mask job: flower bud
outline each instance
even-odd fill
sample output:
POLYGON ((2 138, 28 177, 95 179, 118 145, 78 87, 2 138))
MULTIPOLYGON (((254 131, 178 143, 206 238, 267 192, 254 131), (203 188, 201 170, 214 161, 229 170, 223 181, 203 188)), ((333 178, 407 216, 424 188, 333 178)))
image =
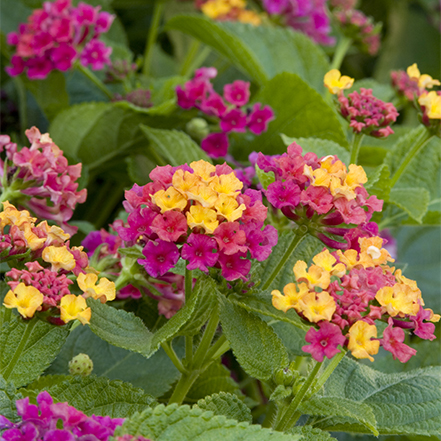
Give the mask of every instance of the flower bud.
POLYGON ((196 139, 200 140, 206 137, 210 132, 208 125, 205 119, 201 118, 193 118, 193 119, 189 121, 186 125, 186 130, 189 135, 196 139))
POLYGON ((87 354, 81 353, 72 358, 72 359, 69 363, 69 373, 72 375, 77 375, 86 376, 90 375, 93 369, 93 362, 87 354))

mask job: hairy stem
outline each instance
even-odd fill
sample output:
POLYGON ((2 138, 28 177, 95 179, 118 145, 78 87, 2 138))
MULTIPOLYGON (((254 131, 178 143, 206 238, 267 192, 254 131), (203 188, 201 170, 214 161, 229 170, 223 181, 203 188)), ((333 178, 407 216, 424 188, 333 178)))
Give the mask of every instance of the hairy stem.
POLYGON ((160 23, 164 10, 165 5, 165 1, 161 0, 157 0, 155 3, 151 25, 148 34, 146 46, 144 54, 143 73, 145 75, 149 75, 153 53, 153 49, 159 32, 159 27, 160 23))
POLYGON ((84 66, 80 63, 76 63, 76 68, 93 83, 94 83, 96 87, 102 91, 110 100, 112 100, 114 96, 113 94, 104 84, 91 70, 84 66))

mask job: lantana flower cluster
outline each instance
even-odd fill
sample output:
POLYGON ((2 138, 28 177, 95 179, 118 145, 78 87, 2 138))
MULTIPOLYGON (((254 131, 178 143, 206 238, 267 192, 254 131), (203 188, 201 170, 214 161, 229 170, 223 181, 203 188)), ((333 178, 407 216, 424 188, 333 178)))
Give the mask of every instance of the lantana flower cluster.
POLYGON ((5 152, 5 160, 0 159, 0 186, 3 200, 7 199, 29 209, 39 217, 54 221, 60 225, 72 235, 77 229, 66 223, 72 216, 77 203, 84 203, 88 194, 86 189, 78 191, 78 185, 77 181, 81 175, 82 164, 69 165, 60 148, 53 142, 48 133, 42 135, 35 126, 25 132, 31 144, 30 148, 24 147, 19 150, 16 144, 11 142, 10 137, 6 135, 0 135, 0 153, 5 152))
POLYGON ((107 441, 114 433, 116 428, 124 423, 124 418, 112 418, 108 416, 86 415, 66 402, 54 403, 53 399, 48 392, 44 391, 37 394, 37 405, 31 404, 28 397, 16 401, 17 415, 22 419, 15 424, 0 414, 0 430, 4 430, 1 436, 2 441, 78 441, 82 440, 107 441))
POLYGON ((187 165, 176 167, 167 166, 155 168, 149 175, 152 182, 142 187, 135 184, 131 190, 127 191, 124 206, 129 213, 127 227, 117 228, 118 233, 128 246, 138 244, 142 246, 145 259, 137 260, 152 277, 163 276, 175 266, 180 258, 188 262, 187 269, 208 272, 211 267, 220 268, 223 277, 228 281, 239 279, 246 280, 251 267, 250 257, 262 261, 268 257, 277 241, 277 233, 274 227, 264 224, 268 210, 262 203, 262 197, 260 192, 252 190, 241 192, 243 185, 229 166, 225 164, 215 166, 205 161, 201 160, 187 165))
POLYGON ((49 321, 55 324, 62 325, 76 319, 84 324, 90 322, 91 310, 87 306, 85 298, 92 297, 103 302, 115 299, 115 284, 102 277, 98 283, 98 277, 94 270, 88 266, 88 258, 82 247, 71 247, 69 241, 70 235, 57 226, 49 226, 46 221, 35 224, 36 218, 31 217, 29 212, 25 210, 20 211, 7 202, 3 202, 3 210, 0 214, 0 255, 3 261, 21 262, 5 274, 10 289, 5 296, 3 305, 7 308, 16 309, 24 319, 32 318, 37 311, 47 312, 49 321), (78 296, 70 292, 75 279, 77 284, 83 294, 78 296))
POLYGON ((333 69, 324 76, 324 83, 330 92, 337 95, 339 113, 349 122, 354 133, 359 134, 363 134, 375 137, 386 137, 394 133, 390 125, 395 122, 399 114, 395 107, 392 103, 386 103, 374 96, 371 89, 360 88, 360 92, 356 91, 349 93, 347 98, 342 90, 352 87, 353 79, 342 75, 337 69, 333 69))
POLYGON ((405 278, 400 270, 387 265, 393 260, 387 250, 382 248, 383 240, 379 237, 359 238, 359 250, 353 249, 331 252, 325 250, 314 257, 309 269, 305 261, 298 261, 293 268, 296 282, 286 285, 283 290, 284 296, 277 289, 272 292, 274 307, 285 312, 292 308, 298 313, 301 318, 316 325, 308 330, 305 338, 308 345, 302 347, 303 351, 310 353, 315 360, 322 362, 325 356, 331 358, 339 352, 341 347, 347 347, 355 358, 374 360, 372 356, 377 354, 380 346, 392 353, 393 358, 405 363, 417 352, 404 343, 406 329, 423 339, 433 340, 435 326, 432 322, 439 322, 440 316, 433 313, 432 309, 424 309, 424 301, 415 281, 405 278), (388 323, 381 338, 377 337, 378 333, 376 323, 380 321, 388 323))
POLYGON ((257 135, 267 130, 269 122, 274 118, 274 114, 270 106, 255 103, 251 109, 244 107, 248 104, 250 97, 250 83, 241 80, 237 80, 224 86, 223 97, 215 92, 210 80, 217 76, 217 69, 210 67, 196 70, 194 78, 186 83, 183 88, 179 85, 176 89, 178 105, 184 109, 197 108, 208 117, 212 117, 219 122, 220 132, 212 133, 205 137, 201 143, 201 148, 214 158, 224 157, 228 151, 229 143, 227 133, 232 132, 243 132, 247 129, 257 135))
MULTIPOLYGON (((133 282, 128 284, 124 274, 125 266, 130 267, 130 262, 119 251, 120 248, 124 248, 124 244, 120 236, 110 233, 103 228, 99 231, 94 231, 88 234, 82 242, 82 244, 86 250, 94 268, 102 271, 119 285, 122 279, 123 285, 117 292, 115 296, 119 299, 128 299, 126 298, 139 299, 144 294, 158 301, 158 313, 169 319, 181 308, 185 300, 184 276, 168 272, 163 275, 156 278, 152 278, 145 273, 141 283, 139 278, 135 281, 131 272, 131 267, 126 269, 132 276, 128 278, 133 282)), ((119 219, 111 225, 112 229, 124 227, 124 223, 119 219)))
POLYGON ((330 20, 327 10, 327 0, 262 0, 263 6, 267 13, 271 16, 276 16, 283 21, 283 24, 303 33, 308 36, 317 43, 325 45, 331 45, 335 43, 335 38, 330 36, 331 30, 330 20))
POLYGON ((78 59, 83 66, 90 66, 95 70, 101 70, 105 65, 110 63, 110 56, 112 49, 99 40, 99 36, 109 30, 114 18, 111 14, 100 10, 100 6, 94 7, 81 1, 77 7, 73 7, 70 0, 57 0, 53 2, 43 2, 43 9, 35 9, 26 23, 19 26, 18 32, 9 33, 7 37, 8 44, 15 46, 16 50, 11 59, 11 65, 5 69, 10 76, 16 76, 25 71, 30 79, 44 79, 53 70, 67 71, 72 67, 74 62, 78 59))
POLYGON ((363 52, 365 52, 372 56, 377 54, 380 48, 381 41, 381 37, 380 33, 381 29, 381 24, 375 24, 372 18, 368 17, 361 11, 355 8, 356 2, 344 2, 337 0, 331 0, 332 14, 344 35, 352 40, 355 46, 356 46, 363 52))
POLYGON ((302 154, 302 149, 297 143, 293 143, 287 147, 287 153, 277 156, 267 156, 259 152, 256 165, 266 173, 273 172, 276 180, 267 187, 265 194, 270 204, 276 209, 280 209, 285 216, 299 225, 307 225, 309 233, 319 238, 326 246, 342 249, 349 248, 357 243, 358 237, 369 236, 378 233, 378 227, 370 221, 373 213, 382 211, 383 202, 375 196, 369 196, 363 184, 367 183, 367 177, 363 167, 353 164, 349 165, 349 169, 334 155, 319 158, 313 153, 302 154), (339 237, 344 237, 345 243, 334 240, 339 237), (345 228, 344 225, 358 226, 355 228, 345 228))
POLYGON ((199 9, 208 17, 220 21, 237 21, 254 25, 260 25, 262 21, 261 15, 250 9, 246 9, 247 4, 245 0, 196 0, 195 5, 199 9))

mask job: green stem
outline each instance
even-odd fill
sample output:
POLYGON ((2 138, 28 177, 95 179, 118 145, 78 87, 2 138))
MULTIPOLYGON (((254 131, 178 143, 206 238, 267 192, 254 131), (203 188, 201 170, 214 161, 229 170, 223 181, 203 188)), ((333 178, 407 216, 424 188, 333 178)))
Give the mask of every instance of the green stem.
POLYGON ((403 173, 407 168, 411 162, 428 143, 432 139, 433 135, 426 129, 417 141, 411 150, 407 154, 404 160, 398 169, 393 176, 390 184, 392 188, 397 182, 403 173))
POLYGON ((193 337, 191 336, 185 336, 185 362, 187 366, 191 366, 193 362, 193 337))
POLYGON ((199 40, 194 39, 186 55, 182 64, 180 74, 181 76, 185 76, 191 73, 189 69, 193 62, 193 61, 197 54, 199 50, 201 43, 199 40))
POLYGON ((13 370, 17 362, 22 354, 22 352, 28 341, 28 339, 38 321, 39 320, 35 318, 27 323, 25 331, 22 336, 19 344, 12 358, 3 373, 3 378, 7 381, 13 370))
POLYGON ((178 357, 171 344, 171 343, 167 342, 163 342, 162 344, 161 342, 161 346, 164 350, 177 369, 184 375, 184 374, 188 374, 188 370, 184 367, 182 363, 178 357))
POLYGON ((0 203, 6 201, 13 204, 17 202, 16 201, 22 197, 23 197, 23 195, 20 191, 13 188, 13 186, 8 186, 10 187, 4 187, 0 195, 0 203))
POLYGON ((175 403, 182 404, 188 392, 193 384, 200 374, 200 371, 193 371, 188 374, 183 374, 178 382, 174 391, 169 401, 169 404, 175 403))
POLYGON ((276 267, 272 272, 269 277, 263 285, 262 290, 268 289, 283 267, 295 249, 299 245, 306 235, 307 229, 301 231, 299 230, 303 227, 299 227, 291 243, 276 267))
POLYGON ((114 95, 94 73, 86 67, 79 63, 77 63, 76 66, 79 71, 84 75, 92 82, 111 100, 114 98, 114 95))
POLYGON ((187 303, 190 299, 192 291, 192 284, 193 282, 192 271, 186 268, 185 271, 185 300, 187 303))
POLYGON ((301 388, 285 411, 282 415, 280 420, 276 423, 275 430, 281 431, 285 431, 289 429, 294 425, 298 418, 298 414, 297 410, 302 401, 309 389, 320 369, 323 363, 317 362, 313 369, 306 380, 301 388))
POLYGON ((159 29, 160 22, 162 17, 165 6, 165 0, 158 0, 155 2, 152 20, 149 30, 147 40, 144 56, 143 70, 143 74, 147 76, 150 72, 150 67, 153 54, 153 50, 157 37, 159 29))
POLYGON ((357 164, 358 156, 361 144, 362 144, 363 139, 364 135, 360 133, 354 133, 351 148, 351 153, 350 160, 349 164, 357 164))
POLYGON ((351 45, 352 41, 353 40, 347 37, 343 36, 342 36, 337 45, 333 58, 331 65, 331 69, 340 69, 341 65, 346 54, 351 45))
POLYGON ((208 352, 212 341, 217 329, 219 322, 219 314, 216 310, 210 318, 206 326, 203 336, 194 356, 194 365, 198 370, 202 367, 207 359, 208 352))
POLYGON ((215 360, 218 358, 230 349, 230 347, 229 343, 226 338, 225 335, 221 335, 208 351, 205 358, 206 362, 212 362, 210 361, 215 360))
POLYGON ((207 46, 205 46, 195 58, 188 68, 187 74, 192 74, 195 70, 201 66, 211 52, 211 48, 207 46))

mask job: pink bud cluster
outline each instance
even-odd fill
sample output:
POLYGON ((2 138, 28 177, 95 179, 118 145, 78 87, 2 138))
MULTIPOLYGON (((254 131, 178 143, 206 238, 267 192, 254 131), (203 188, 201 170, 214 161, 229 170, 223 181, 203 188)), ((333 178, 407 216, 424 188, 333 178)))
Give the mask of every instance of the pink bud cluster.
POLYGON ((330 19, 327 12, 327 0, 262 0, 264 8, 269 15, 281 16, 286 26, 288 26, 307 35, 317 43, 325 45, 333 45, 336 39, 330 36, 331 30, 330 19))
POLYGON ((217 69, 212 68, 201 68, 197 70, 193 79, 185 83, 184 87, 178 86, 176 89, 178 105, 184 109, 196 108, 209 117, 213 117, 219 120, 220 132, 211 133, 202 140, 201 147, 210 157, 217 158, 226 156, 229 145, 228 132, 245 132, 247 128, 253 133, 258 135, 267 130, 269 122, 274 118, 274 114, 270 106, 263 106, 259 103, 255 103, 251 109, 243 107, 248 104, 250 97, 250 83, 238 79, 231 84, 225 85, 223 97, 216 93, 210 80, 217 76, 217 69))
POLYGON ((399 114, 395 107, 392 103, 386 103, 372 95, 372 89, 360 88, 360 92, 356 91, 350 93, 347 98, 341 90, 338 95, 339 109, 342 116, 347 119, 354 133, 361 133, 376 137, 386 137, 394 133, 390 125, 395 122, 399 114))
POLYGON ((100 35, 108 31, 112 23, 114 16, 106 12, 100 12, 101 6, 94 7, 81 1, 77 7, 73 7, 70 0, 57 0, 53 2, 43 2, 43 8, 34 10, 26 24, 21 24, 18 31, 8 34, 7 43, 16 47, 16 51, 11 60, 11 65, 5 69, 10 76, 16 76, 25 71, 30 79, 44 79, 53 70, 68 71, 71 67, 78 58, 83 66, 90 66, 95 70, 101 70, 105 65, 110 63, 110 56, 112 49, 98 39, 100 35))
POLYGON ((319 159, 314 153, 306 153, 302 156, 302 148, 294 142, 288 148, 286 153, 279 156, 267 156, 259 152, 256 165, 266 173, 273 172, 275 176, 275 181, 269 185, 265 193, 270 204, 299 225, 306 225, 311 233, 320 239, 327 246, 343 249, 357 243, 358 237, 374 235, 378 233, 378 228, 375 223, 370 222, 373 212, 382 210, 383 202, 378 200, 376 196, 369 196, 363 184, 367 179, 363 170, 360 166, 350 165, 348 174, 344 164, 335 156, 328 156, 319 159), (338 227, 342 224, 357 226, 355 228, 338 227), (334 240, 338 237, 344 237, 345 243, 334 240), (348 187, 349 180, 353 180, 352 184, 348 187))
POLYGON ((338 7, 333 10, 332 13, 345 36, 352 39, 355 45, 362 51, 367 53, 372 56, 377 54, 380 48, 381 42, 381 33, 380 35, 381 26, 375 25, 372 18, 368 17, 361 11, 356 9, 338 7))
POLYGON ((145 108, 153 107, 153 103, 151 101, 151 91, 144 89, 137 89, 129 92, 124 95, 116 94, 113 100, 114 102, 121 101, 126 101, 131 103, 138 107, 145 108))
POLYGON ((214 166, 203 161, 199 161, 186 165, 177 167, 165 166, 154 169, 150 174, 152 182, 142 187, 135 184, 132 189, 126 192, 126 200, 123 204, 129 214, 127 226, 116 230, 128 246, 137 244, 142 246, 145 259, 137 260, 152 277, 163 276, 175 266, 180 258, 188 262, 187 268, 191 270, 198 269, 207 273, 210 267, 219 268, 224 278, 229 281, 240 279, 246 280, 251 267, 250 257, 261 261, 266 259, 277 242, 277 232, 274 227, 264 224, 268 209, 262 204, 260 191, 251 190, 241 193, 242 184, 235 176, 232 169, 226 164, 214 166))
MULTIPOLYGON (((107 416, 88 416, 66 402, 56 403, 47 391, 42 391, 37 397, 37 405, 30 404, 28 397, 16 401, 17 413, 21 420, 15 423, 0 415, 0 431, 4 430, 1 439, 5 441, 78 441, 82 440, 107 441, 114 433, 115 429, 123 424, 124 418, 111 418, 107 416)), ((141 437, 137 440, 148 441, 141 437)))
POLYGON ((125 60, 118 59, 111 63, 108 67, 106 71, 106 76, 104 81, 107 83, 119 82, 123 82, 125 80, 137 71, 138 67, 136 63, 131 63, 125 60))
POLYGON ((32 146, 18 149, 17 144, 11 142, 9 136, 0 134, 0 154, 4 149, 6 156, 4 160, 0 159, 0 175, 1 181, 0 185, 2 192, 13 191, 8 199, 12 202, 15 198, 19 204, 29 209, 39 217, 54 221, 60 225, 70 234, 75 233, 77 229, 67 224, 72 216, 77 203, 83 203, 87 196, 87 189, 79 190, 77 181, 81 174, 82 164, 69 165, 61 150, 52 140, 48 134, 41 134, 37 128, 33 127, 25 132, 32 146))
POLYGON ((396 90, 399 95, 404 96, 408 101, 413 101, 415 97, 418 97, 427 90, 424 88, 420 88, 418 84, 418 80, 412 79, 405 71, 399 70, 401 71, 391 71, 391 77, 392 87, 396 90))

